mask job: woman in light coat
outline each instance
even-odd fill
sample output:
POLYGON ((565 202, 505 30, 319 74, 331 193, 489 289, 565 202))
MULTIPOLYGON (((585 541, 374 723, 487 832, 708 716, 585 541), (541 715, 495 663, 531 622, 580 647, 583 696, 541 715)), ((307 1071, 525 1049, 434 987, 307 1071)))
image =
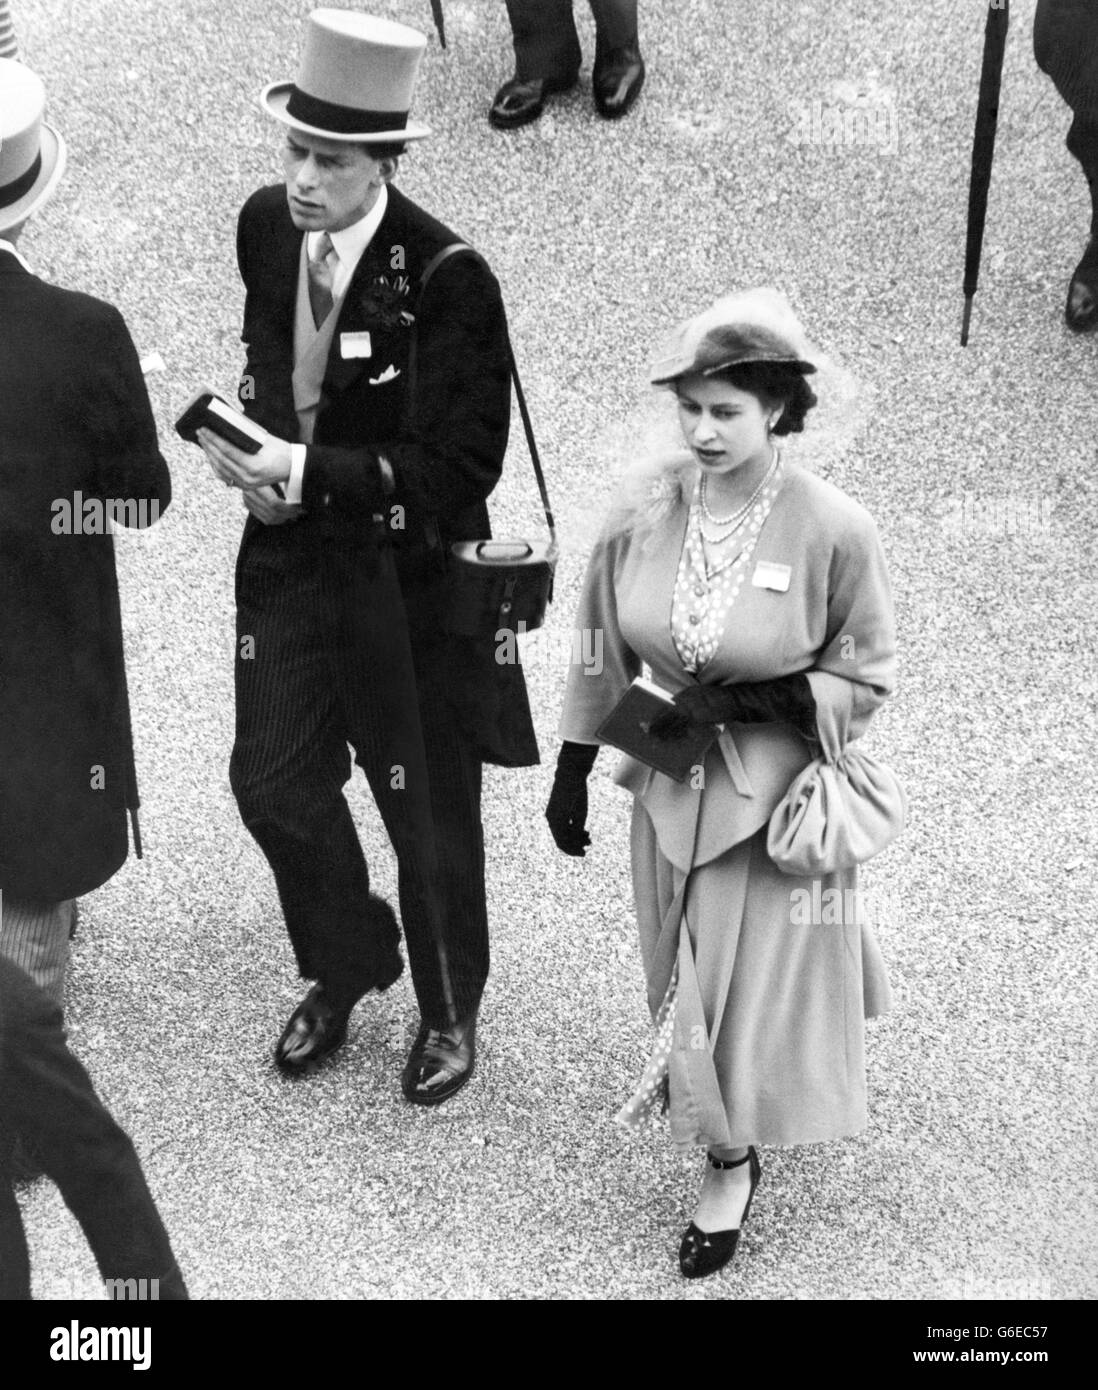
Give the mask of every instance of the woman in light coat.
POLYGON ((641 487, 627 488, 590 557, 576 627, 604 635, 603 669, 571 666, 561 727, 564 742, 546 815, 557 844, 566 853, 581 854, 588 843, 586 781, 600 745, 598 730, 643 667, 676 700, 653 730, 672 737, 708 720, 724 729, 682 784, 626 755, 614 778, 635 796, 631 838, 634 885, 649 1006, 658 1032, 640 1087, 618 1119, 635 1126, 663 1101, 677 1147, 707 1146, 709 1160, 693 1220, 680 1243, 680 1268, 687 1278, 711 1273, 729 1261, 761 1171, 755 1145, 818 1142, 853 1134, 866 1126, 864 1018, 890 1009, 887 974, 870 926, 856 907, 856 869, 805 879, 780 872, 767 854, 768 821, 793 779, 822 750, 832 758, 861 733, 894 684, 894 627, 885 563, 874 522, 855 500, 783 458, 778 439, 801 428, 816 399, 805 378, 815 370, 800 325, 776 290, 732 294, 679 327, 650 378, 675 392, 686 449, 662 460, 641 487), (845 910, 821 914, 825 901, 845 910))

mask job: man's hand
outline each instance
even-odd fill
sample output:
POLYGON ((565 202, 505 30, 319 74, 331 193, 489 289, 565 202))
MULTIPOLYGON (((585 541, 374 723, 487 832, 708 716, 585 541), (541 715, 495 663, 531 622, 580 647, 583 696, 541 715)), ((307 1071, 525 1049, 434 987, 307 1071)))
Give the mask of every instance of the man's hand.
POLYGON ((278 525, 296 520, 303 513, 300 504, 291 504, 280 498, 268 488, 257 490, 246 490, 241 493, 246 508, 257 520, 267 525, 278 525))
POLYGON ((260 450, 254 454, 246 453, 209 429, 199 428, 195 434, 208 458, 215 474, 228 485, 249 489, 288 481, 291 469, 291 452, 289 443, 271 435, 267 436, 260 450))

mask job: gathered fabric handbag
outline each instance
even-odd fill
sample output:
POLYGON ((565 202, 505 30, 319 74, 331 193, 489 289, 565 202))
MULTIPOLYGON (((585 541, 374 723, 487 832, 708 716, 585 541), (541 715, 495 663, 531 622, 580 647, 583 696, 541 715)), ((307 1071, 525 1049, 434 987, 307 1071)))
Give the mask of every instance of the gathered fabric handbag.
POLYGON ((846 870, 875 856, 903 831, 906 815, 906 795, 894 773, 871 755, 850 744, 836 759, 817 758, 803 769, 773 813, 769 823, 767 847, 771 859, 782 872, 799 876, 812 876, 846 870))
MULTIPOLYGON (((507 346, 510 371, 549 532, 548 542, 523 538, 462 540, 451 543, 447 575, 448 587, 447 632, 456 637, 495 637, 501 630, 522 631, 541 627, 551 598, 558 550, 554 521, 534 434, 508 333, 507 346)), ((420 281, 419 306, 433 271, 449 256, 462 252, 478 255, 467 243, 455 242, 441 249, 425 267, 420 281)), ((413 335, 409 358, 409 372, 414 390, 417 339, 413 335)), ((412 334, 417 332, 418 311, 412 334)))

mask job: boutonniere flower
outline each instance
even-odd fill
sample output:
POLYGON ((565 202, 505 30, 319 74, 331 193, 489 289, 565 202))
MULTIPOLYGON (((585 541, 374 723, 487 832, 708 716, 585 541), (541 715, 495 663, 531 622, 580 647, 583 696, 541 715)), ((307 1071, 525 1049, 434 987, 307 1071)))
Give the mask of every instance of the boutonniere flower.
POLYGON ((372 330, 391 330, 399 326, 410 326, 414 321, 414 316, 404 305, 408 295, 410 286, 408 278, 402 275, 391 278, 383 275, 375 278, 362 293, 360 306, 366 318, 368 328, 372 330))

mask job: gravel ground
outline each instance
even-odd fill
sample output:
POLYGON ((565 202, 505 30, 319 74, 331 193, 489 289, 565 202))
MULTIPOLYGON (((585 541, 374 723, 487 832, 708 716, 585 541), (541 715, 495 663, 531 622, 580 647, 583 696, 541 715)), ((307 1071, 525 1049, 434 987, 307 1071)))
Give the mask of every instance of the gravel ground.
MULTIPOLYGON (((1060 317, 1067 278, 1086 238, 1086 185, 1063 145, 1067 113, 1031 58, 1032 0, 1014 5, 982 279, 969 349, 958 348, 965 200, 984 7, 931 0, 912 6, 697 0, 641 5, 649 85, 629 119, 607 126, 590 109, 591 15, 578 5, 587 58, 581 84, 535 126, 506 135, 489 130, 485 107, 511 66, 506 14, 496 0, 446 0, 450 50, 431 40, 416 106, 436 134, 404 161, 400 186, 484 250, 501 281, 565 535, 550 626, 527 653, 546 767, 488 774, 486 800, 494 958, 477 1080, 436 1114, 403 1104, 397 1078, 416 1020, 409 981, 359 1007, 343 1060, 303 1086, 282 1083, 268 1052, 299 992, 268 869, 239 823, 226 779, 232 729, 232 579, 240 506, 169 429, 179 405, 203 381, 229 390, 239 370, 242 296, 232 253, 236 210, 251 189, 276 177, 276 132, 254 102, 262 83, 294 74, 306 5, 280 0, 13 0, 24 57, 43 74, 72 156, 68 179, 23 246, 41 273, 119 304, 143 353, 160 352, 167 368, 149 381, 176 492, 157 531, 118 543, 147 854, 84 903, 68 996, 73 1045, 138 1148, 195 1297, 228 1299, 414 1297, 729 1299, 1095 1297, 1093 958, 1095 817, 1078 790, 1095 762, 1095 341, 1072 338, 1060 317), (908 834, 865 872, 899 997, 896 1012, 869 1030, 870 1131, 853 1141, 764 1153, 764 1178, 733 1270, 695 1287, 680 1280, 674 1256, 702 1165, 673 1155, 665 1133, 628 1138, 611 1121, 639 1073, 649 1036, 627 876, 627 801, 602 766, 592 780, 593 851, 580 863, 558 855, 544 826, 568 635, 591 528, 615 455, 644 406, 643 373, 656 333, 725 288, 778 283, 814 333, 863 382, 863 428, 825 470, 877 516, 890 557, 902 644, 902 687, 870 738, 911 792, 908 834), (813 118, 861 101, 877 112, 873 144, 797 142, 813 118)), ((41 1182, 24 1194, 38 1297, 99 1296, 93 1261, 54 1188, 41 1182)), ((536 496, 518 443, 494 502, 497 531, 534 527, 536 496)), ((349 790, 379 890, 396 897, 393 860, 360 777, 349 790)), ((372 11, 429 27, 427 0, 371 0, 372 11)))

